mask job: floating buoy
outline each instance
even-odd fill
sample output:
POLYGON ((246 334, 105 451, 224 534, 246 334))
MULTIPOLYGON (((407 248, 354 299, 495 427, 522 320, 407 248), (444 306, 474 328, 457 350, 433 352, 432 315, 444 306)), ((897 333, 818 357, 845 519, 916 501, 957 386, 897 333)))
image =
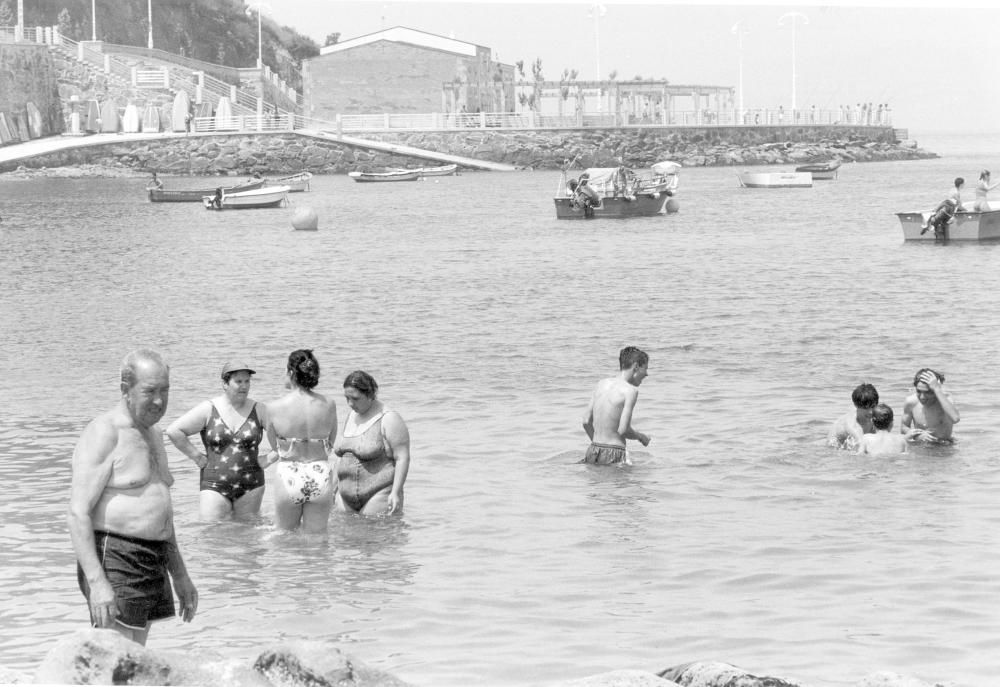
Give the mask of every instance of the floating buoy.
POLYGON ((311 207, 298 207, 294 212, 292 218, 292 225, 295 230, 318 230, 318 215, 311 207))
POLYGON ((679 205, 678 201, 674 198, 670 198, 666 203, 666 212, 669 214, 676 214, 679 210, 679 205))

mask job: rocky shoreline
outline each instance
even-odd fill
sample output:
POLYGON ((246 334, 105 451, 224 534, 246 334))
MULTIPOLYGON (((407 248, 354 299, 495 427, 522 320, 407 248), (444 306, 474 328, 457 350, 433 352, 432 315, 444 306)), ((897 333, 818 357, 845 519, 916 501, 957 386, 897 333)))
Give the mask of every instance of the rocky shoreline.
POLYGON ((96 176, 123 177, 153 173, 192 176, 239 176, 259 172, 268 176, 309 171, 315 174, 344 174, 354 171, 427 165, 427 158, 398 151, 408 148, 510 165, 518 169, 557 170, 569 159, 575 159, 577 168, 616 166, 622 162, 635 169, 643 169, 663 160, 674 160, 684 167, 794 165, 817 160, 837 159, 844 163, 931 159, 939 155, 920 148, 914 140, 897 141, 890 130, 871 131, 820 129, 807 132, 739 129, 715 130, 638 129, 511 131, 493 130, 454 132, 402 132, 368 135, 368 139, 393 149, 384 151, 358 142, 316 137, 293 132, 273 134, 196 135, 116 142, 57 151, 0 165, 4 178, 96 176))
MULTIPOLYGON (((178 655, 141 646, 110 630, 82 629, 59 641, 51 647, 33 677, 0 668, 0 684, 90 684, 201 685, 219 687, 412 687, 408 683, 389 673, 368 667, 334 645, 314 641, 283 643, 263 649, 252 662, 224 658, 217 654, 197 651, 178 655)), ((630 669, 617 670, 588 677, 532 684, 532 687, 809 687, 808 683, 774 676, 758 676, 723 662, 700 661, 668 667, 658 672, 630 669)), ((914 677, 887 671, 880 671, 864 676, 854 687, 960 687, 955 683, 928 683, 914 677)))

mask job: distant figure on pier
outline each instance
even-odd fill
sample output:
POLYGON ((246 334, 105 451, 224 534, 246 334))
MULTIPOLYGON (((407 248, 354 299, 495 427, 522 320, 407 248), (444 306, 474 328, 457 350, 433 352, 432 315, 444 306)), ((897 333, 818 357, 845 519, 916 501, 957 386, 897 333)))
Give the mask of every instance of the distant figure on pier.
POLYGON ((1000 181, 995 184, 990 184, 990 176, 991 174, 989 170, 983 170, 980 175, 975 191, 975 200, 973 209, 978 212, 985 212, 990 210, 990 205, 988 201, 988 192, 1000 185, 1000 181))

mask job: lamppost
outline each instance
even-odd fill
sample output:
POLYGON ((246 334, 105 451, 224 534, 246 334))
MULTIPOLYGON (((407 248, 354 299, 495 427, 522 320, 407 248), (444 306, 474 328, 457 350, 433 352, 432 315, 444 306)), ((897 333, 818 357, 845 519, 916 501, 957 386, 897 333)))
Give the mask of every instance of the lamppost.
POLYGON ((258 49, 257 68, 261 70, 263 65, 262 60, 262 35, 261 24, 262 0, 258 0, 257 7, 257 17, 258 39, 258 49))
POLYGON ((152 21, 151 4, 151 0, 147 0, 148 26, 148 48, 153 50, 153 40, 152 21))
POLYGON ((742 118, 744 110, 743 68, 743 37, 749 33, 749 30, 744 27, 742 21, 738 21, 732 28, 732 33, 736 35, 738 40, 738 51, 739 55, 738 68, 738 118, 742 118))
MULTIPOLYGON (((596 71, 596 78, 599 82, 602 78, 600 63, 599 19, 606 13, 606 7, 598 2, 594 2, 591 6, 589 13, 594 18, 595 26, 595 49, 596 71)), ((598 112, 602 112, 603 89, 598 86, 598 112)))
POLYGON ((792 30, 792 89, 791 106, 793 117, 796 109, 796 83, 795 60, 795 27, 798 19, 802 20, 803 25, 808 24, 808 18, 802 13, 793 11, 785 14, 780 17, 778 23, 779 26, 784 26, 785 20, 790 19, 792 30))
POLYGON ((600 60, 599 22, 600 17, 606 14, 606 7, 600 3, 593 3, 589 13, 594 18, 595 26, 595 47, 596 69, 596 77, 599 81, 602 77, 601 75, 600 60))
POLYGON ((92 41, 96 42, 96 0, 92 0, 92 41))

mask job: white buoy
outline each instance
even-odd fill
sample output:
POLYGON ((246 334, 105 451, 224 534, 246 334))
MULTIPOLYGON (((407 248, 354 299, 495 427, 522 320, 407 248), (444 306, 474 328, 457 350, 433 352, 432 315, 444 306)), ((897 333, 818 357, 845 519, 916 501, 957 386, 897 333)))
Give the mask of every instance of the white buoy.
POLYGON ((318 215, 311 207, 297 207, 292 216, 292 225, 295 230, 318 230, 318 215))
POLYGON ((679 202, 674 198, 670 198, 666 203, 666 212, 669 214, 676 214, 679 210, 679 202))

